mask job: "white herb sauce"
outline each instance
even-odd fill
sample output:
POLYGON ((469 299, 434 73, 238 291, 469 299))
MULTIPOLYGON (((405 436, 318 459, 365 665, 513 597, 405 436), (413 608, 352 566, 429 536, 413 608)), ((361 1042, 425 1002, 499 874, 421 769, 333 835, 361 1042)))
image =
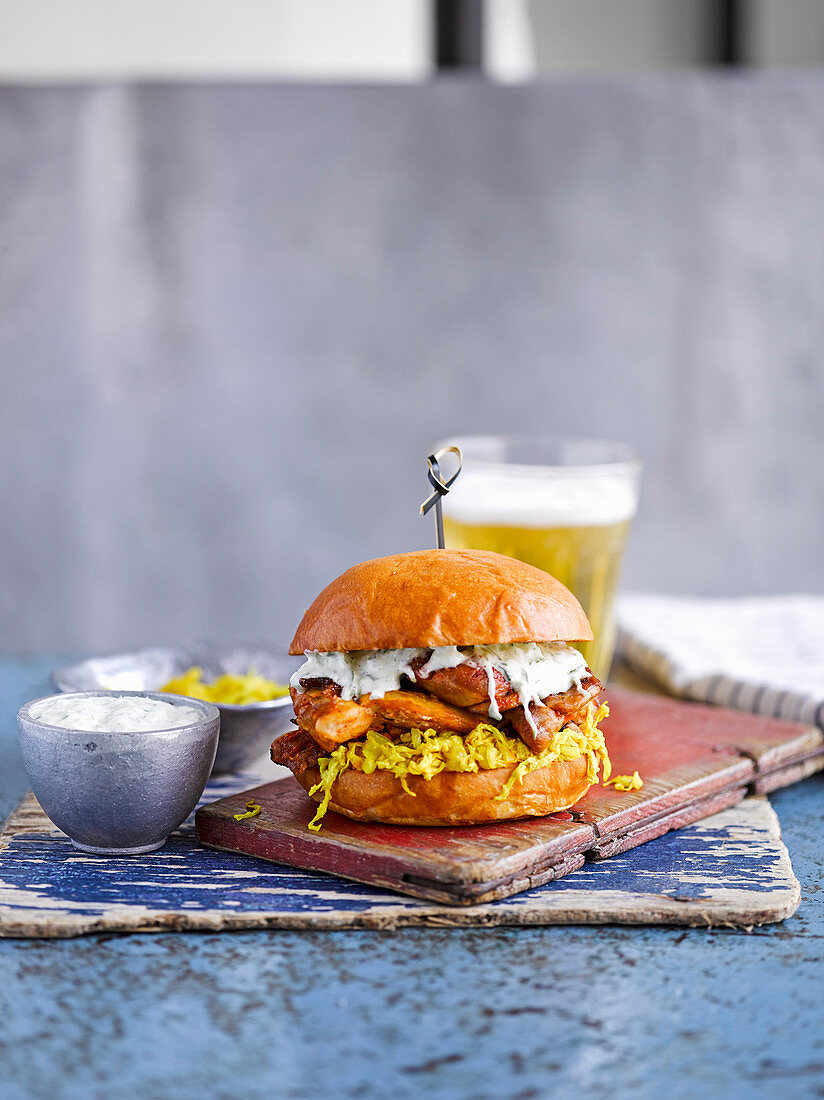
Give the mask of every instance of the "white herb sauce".
POLYGON ((305 662, 291 678, 291 686, 301 693, 300 679, 329 678, 340 686, 343 699, 355 699, 365 694, 378 698, 399 687, 403 674, 413 679, 412 663, 415 658, 431 655, 420 671, 423 677, 437 670, 468 663, 484 669, 488 677, 489 717, 498 720, 501 716, 495 698, 494 670, 499 671, 509 682, 513 691, 517 692, 528 721, 535 727, 528 707, 551 695, 565 692, 574 685, 579 686, 588 674, 585 659, 579 651, 564 643, 522 643, 464 647, 450 646, 426 649, 371 650, 347 652, 307 652, 305 662))
POLYGON ((90 732, 138 732, 162 730, 190 725, 203 719, 202 712, 196 708, 149 698, 125 696, 94 696, 82 698, 73 698, 66 696, 55 696, 35 704, 30 710, 31 718, 49 725, 90 732))

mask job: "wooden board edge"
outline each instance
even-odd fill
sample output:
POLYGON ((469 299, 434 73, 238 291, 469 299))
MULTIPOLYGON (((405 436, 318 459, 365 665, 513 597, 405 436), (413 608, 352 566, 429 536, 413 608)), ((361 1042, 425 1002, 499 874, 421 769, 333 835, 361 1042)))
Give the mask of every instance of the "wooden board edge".
POLYGON ((706 929, 720 927, 743 929, 779 922, 794 915, 801 897, 798 882, 767 907, 754 908, 750 891, 733 892, 724 906, 715 905, 713 914, 696 911, 694 901, 665 897, 639 899, 635 910, 623 898, 585 913, 575 905, 575 893, 567 896, 566 905, 540 912, 506 908, 455 907, 417 910, 384 909, 341 917, 335 913, 268 914, 263 912, 229 913, 220 911, 185 914, 146 914, 128 920, 122 916, 78 917, 47 923, 3 921, 0 925, 0 939, 66 939, 97 935, 157 934, 175 932, 216 933, 250 931, 388 931, 412 927, 470 928, 525 927, 549 927, 557 925, 675 926, 706 929))
POLYGON ((693 824, 720 811, 736 805, 749 795, 749 785, 718 792, 697 803, 687 804, 673 808, 672 812, 652 819, 646 819, 644 823, 645 827, 616 835, 609 835, 596 843, 587 853, 587 859, 600 860, 607 859, 614 855, 623 853, 678 828, 693 824))
MULTIPOLYGON (((505 879, 479 883, 461 884, 444 883, 416 876, 405 875, 398 879, 375 873, 359 876, 344 874, 339 870, 333 872, 273 858, 270 862, 335 878, 384 889, 421 900, 452 906, 470 907, 496 900, 500 900, 558 879, 583 866, 586 858, 585 851, 567 854, 563 859, 545 864, 527 872, 523 870, 505 879)), ((200 843, 209 848, 234 854, 247 855, 244 851, 199 838, 200 843)), ((267 860, 265 856, 257 855, 253 858, 267 860)))
POLYGON ((39 834, 61 836, 65 835, 48 819, 31 790, 28 790, 7 817, 0 831, 0 850, 4 849, 18 833, 35 831, 39 834))
POLYGON ((596 833, 596 839, 606 841, 612 838, 619 839, 633 832, 643 808, 643 822, 664 820, 683 808, 703 805, 718 795, 735 790, 745 790, 754 782, 756 774, 752 760, 744 757, 730 758, 726 767, 693 780, 679 782, 679 768, 655 779, 655 786, 666 786, 663 791, 650 797, 648 783, 641 790, 622 793, 621 798, 624 804, 619 810, 602 817, 584 810, 581 820, 592 825, 596 833))
POLYGON ((765 795, 793 784, 824 770, 824 751, 822 753, 791 763, 780 769, 757 776, 756 780, 752 787, 753 793, 759 795, 765 795))

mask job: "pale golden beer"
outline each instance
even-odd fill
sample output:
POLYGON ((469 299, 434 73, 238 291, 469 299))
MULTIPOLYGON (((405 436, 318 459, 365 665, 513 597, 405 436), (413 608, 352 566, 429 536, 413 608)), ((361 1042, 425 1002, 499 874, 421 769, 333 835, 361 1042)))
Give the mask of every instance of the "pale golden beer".
POLYGON ((624 445, 578 440, 553 441, 512 437, 472 437, 448 441, 462 448, 464 468, 444 502, 444 532, 447 547, 492 550, 524 561, 549 572, 574 592, 590 619, 595 640, 580 646, 594 674, 604 681, 608 674, 615 647, 614 605, 624 548, 637 505, 641 464, 624 445))

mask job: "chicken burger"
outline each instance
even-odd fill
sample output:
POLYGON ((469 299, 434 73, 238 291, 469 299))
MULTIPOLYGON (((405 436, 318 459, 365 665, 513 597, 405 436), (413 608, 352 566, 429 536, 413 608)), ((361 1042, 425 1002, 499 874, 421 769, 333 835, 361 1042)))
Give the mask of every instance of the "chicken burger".
POLYGON ((599 723, 609 710, 596 702, 601 686, 572 642, 592 640, 591 626, 575 596, 549 574, 519 561, 486 551, 437 549, 377 559, 352 567, 323 590, 303 617, 289 651, 306 657, 290 684, 297 728, 272 743, 272 760, 288 766, 319 807, 309 828, 318 829, 327 808, 362 821, 429 826, 463 825, 544 815, 573 806, 599 777, 609 779, 610 763, 599 723))

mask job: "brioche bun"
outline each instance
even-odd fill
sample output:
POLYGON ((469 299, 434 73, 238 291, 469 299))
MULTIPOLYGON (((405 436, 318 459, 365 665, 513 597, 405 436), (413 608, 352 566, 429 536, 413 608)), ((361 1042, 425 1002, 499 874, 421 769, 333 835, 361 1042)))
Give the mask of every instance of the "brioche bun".
MULTIPOLYGON (((332 786, 329 808, 350 818, 396 825, 431 826, 458 826, 546 815, 573 806, 589 789, 586 755, 570 761, 558 761, 529 773, 515 783, 506 799, 496 800, 514 768, 509 767, 472 773, 442 771, 429 780, 411 774, 405 779, 414 796, 405 792, 399 780, 389 771, 377 770, 370 775, 350 768, 339 775, 332 786)), ((313 767, 295 776, 307 791, 320 780, 319 768, 313 767)), ((323 795, 319 792, 313 798, 319 803, 323 795)))
POLYGON ((544 571, 517 560, 488 551, 439 549, 412 552, 368 561, 350 568, 321 592, 304 615, 289 649, 292 653, 435 647, 512 643, 592 640, 594 634, 578 601, 566 587, 544 571))

